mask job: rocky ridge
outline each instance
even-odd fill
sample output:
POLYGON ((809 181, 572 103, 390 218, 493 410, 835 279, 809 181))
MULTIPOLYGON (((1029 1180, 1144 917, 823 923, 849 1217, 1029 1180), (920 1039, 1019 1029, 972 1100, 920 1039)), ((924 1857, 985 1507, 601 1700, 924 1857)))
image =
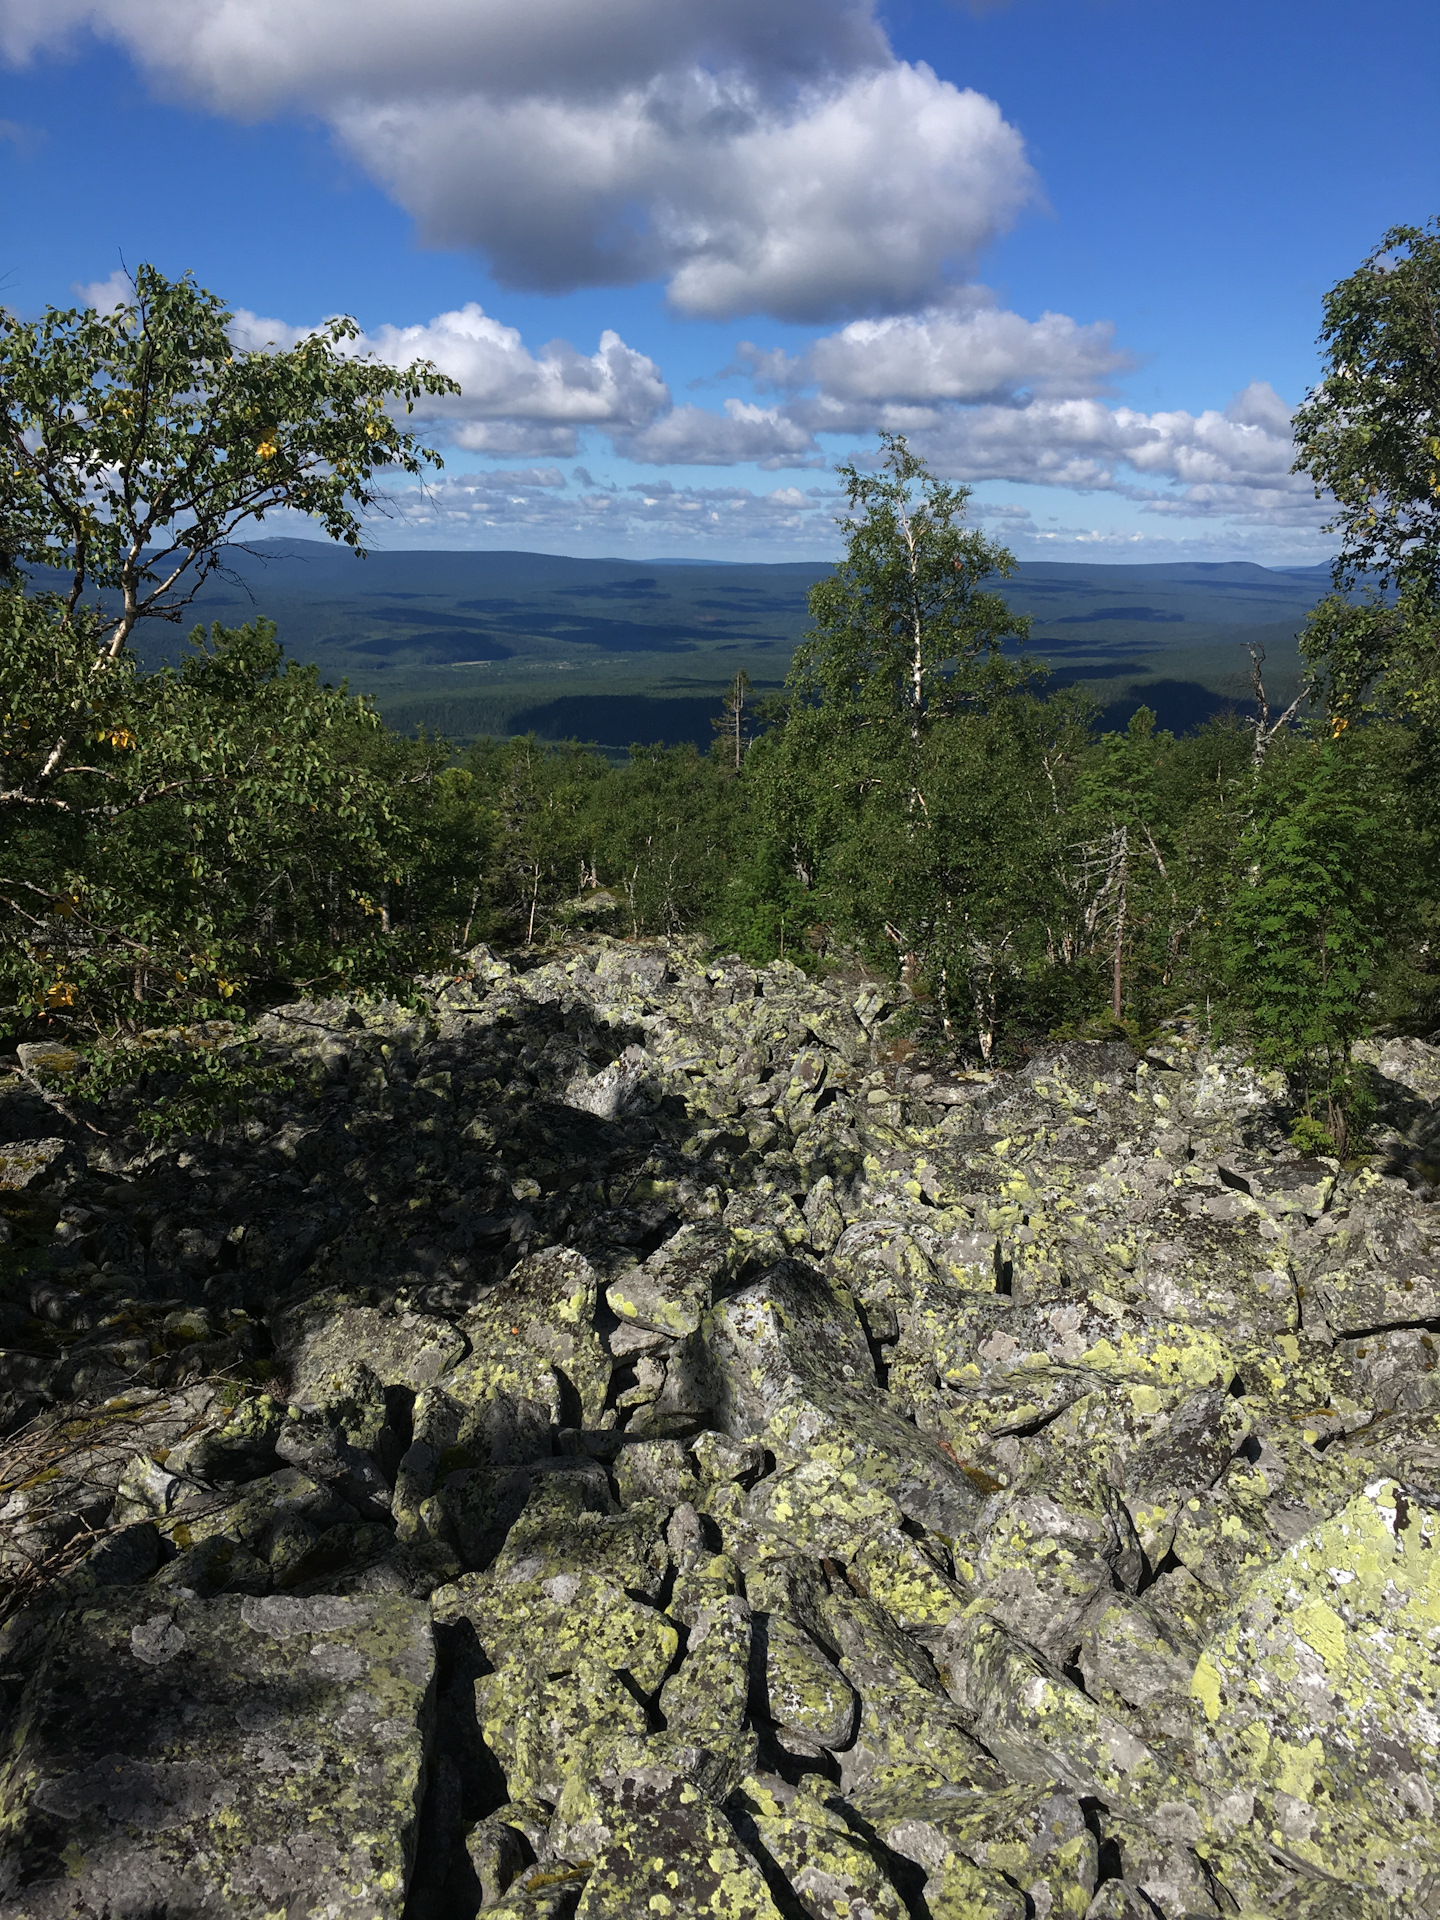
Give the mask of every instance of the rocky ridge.
POLYGON ((602 944, 527 968, 481 951, 410 1004, 307 1002, 264 1017, 258 1038, 296 1082, 243 1123, 146 1150, 98 1116, 60 1114, 43 1073, 0 1097, 1 1381, 0 1557, 11 1607, 0 1637, 0 1918, 36 1920, 283 1914, 290 1920, 550 1920, 709 1915, 745 1920, 1138 1920, 1223 1915, 1389 1920, 1440 1914, 1440 1370, 1440 1208, 1434 1204, 1440 1049, 1394 1039, 1371 1049, 1397 1127, 1387 1157, 1352 1169, 1295 1155, 1276 1119, 1283 1089, 1180 1025, 1148 1053, 1076 1042, 1007 1075, 916 1072, 879 986, 842 990, 686 949, 602 944))

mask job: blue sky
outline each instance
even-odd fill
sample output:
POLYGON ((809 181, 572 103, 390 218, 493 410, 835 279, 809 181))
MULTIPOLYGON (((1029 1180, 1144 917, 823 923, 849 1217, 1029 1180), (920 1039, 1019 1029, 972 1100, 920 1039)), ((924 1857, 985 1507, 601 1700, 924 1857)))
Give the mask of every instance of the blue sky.
POLYGON ((464 0, 0 0, 0 301, 23 313, 63 302, 143 259, 195 274, 236 307, 242 338, 258 343, 346 310, 387 357, 427 353, 463 381, 465 397, 427 430, 445 450, 445 473, 376 530, 377 544, 523 547, 579 553, 794 558, 833 552, 834 466, 898 427, 944 472, 976 486, 974 513, 1023 557, 1108 560, 1247 558, 1296 565, 1326 557, 1323 514, 1289 469, 1288 413, 1315 376, 1320 297, 1394 225, 1440 212, 1440 147, 1433 130, 1440 19, 1434 0, 1391 0, 1369 11, 1335 0, 1019 0, 979 6, 928 0, 464 0))

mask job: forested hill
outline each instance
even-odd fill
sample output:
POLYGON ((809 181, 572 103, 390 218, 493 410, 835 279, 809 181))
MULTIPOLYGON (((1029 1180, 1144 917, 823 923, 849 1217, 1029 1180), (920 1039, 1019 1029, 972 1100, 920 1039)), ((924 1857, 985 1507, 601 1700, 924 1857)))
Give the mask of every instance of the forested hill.
MULTIPOLYGON (((543 738, 582 737, 619 749, 636 739, 707 745, 722 689, 742 665, 760 690, 779 687, 807 620, 807 591, 830 571, 829 563, 729 564, 695 561, 590 560, 527 552, 375 551, 363 564, 339 547, 311 541, 265 539, 232 556, 227 578, 214 578, 196 602, 196 618, 238 623, 259 612, 277 620, 286 652, 375 695, 387 720, 404 731, 420 722, 463 743, 481 735, 534 731, 543 738)), ((1248 641, 1266 646, 1270 690, 1288 700, 1298 685, 1294 635, 1328 584, 1328 569, 1273 570, 1245 562, 1132 565, 1025 562, 1000 588, 1015 611, 1033 617, 1032 651, 1052 664, 1055 684, 1082 682, 1093 689, 1109 724, 1122 725, 1143 702, 1171 729, 1184 730, 1249 695, 1248 641)), ((143 640, 150 659, 179 650, 177 630, 167 626, 143 640)))

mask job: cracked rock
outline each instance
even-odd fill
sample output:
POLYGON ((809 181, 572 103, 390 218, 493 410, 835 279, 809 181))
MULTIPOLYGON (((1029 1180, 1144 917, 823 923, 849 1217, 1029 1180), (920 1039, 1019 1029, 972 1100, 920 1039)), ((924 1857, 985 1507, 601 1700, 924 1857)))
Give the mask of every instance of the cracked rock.
POLYGON ((1369 1161, 1316 1161, 1286 1145, 1285 1085, 1179 1018, 1138 1058, 1125 1043, 1066 1042, 1009 1073, 896 1054, 891 992, 669 945, 604 941, 504 959, 479 948, 406 999, 302 1001, 258 1019, 247 1038, 293 1089, 199 1135, 157 1144, 127 1132, 124 1101, 73 1142, 28 1088, 0 1091, 0 1920, 125 1920, 285 1913, 289 1920, 633 1920, 1197 1920, 1434 1920, 1439 1911, 1440 1222, 1426 1156, 1440 1133, 1440 1048, 1414 1039, 1367 1042, 1385 1128, 1369 1161))

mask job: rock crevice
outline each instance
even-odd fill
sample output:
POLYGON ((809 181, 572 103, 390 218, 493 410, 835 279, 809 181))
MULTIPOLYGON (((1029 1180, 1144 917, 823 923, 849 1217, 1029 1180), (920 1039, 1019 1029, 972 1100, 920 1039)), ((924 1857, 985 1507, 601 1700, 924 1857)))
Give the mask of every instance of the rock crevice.
POLYGON ((52 1109, 23 1089, 1 1099, 1 1569, 10 1599, 0 1638, 0 1920, 285 1914, 292 1920, 698 1915, 860 1920, 1236 1915, 1440 1916, 1440 1371, 1440 1208, 1400 1148, 1432 1130, 1440 1053, 1417 1042, 1375 1044, 1402 1126, 1369 1165, 1302 1159, 1279 1128, 1284 1089, 1181 1022, 1142 1059, 1120 1044, 1068 1043, 1013 1073, 916 1072, 885 1034, 883 996, 684 949, 605 944, 528 966, 475 950, 460 975, 423 983, 410 1003, 312 1001, 266 1014, 253 1038, 294 1086, 208 1134, 145 1149, 119 1129, 57 1140, 52 1109))

